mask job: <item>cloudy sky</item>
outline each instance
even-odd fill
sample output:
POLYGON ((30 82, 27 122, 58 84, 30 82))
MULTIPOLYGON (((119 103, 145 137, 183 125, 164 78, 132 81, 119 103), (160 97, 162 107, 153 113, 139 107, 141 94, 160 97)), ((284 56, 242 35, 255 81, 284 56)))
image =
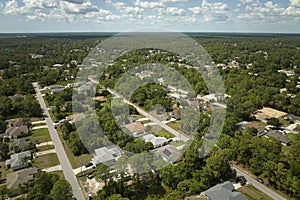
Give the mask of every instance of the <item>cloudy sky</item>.
POLYGON ((94 31, 98 32, 121 31, 126 31, 139 28, 150 27, 158 27, 185 32, 279 32, 300 33, 300 0, 277 0, 273 1, 263 0, 152 0, 56 0, 0 0, 0 32, 63 32, 74 31, 87 32, 94 31))

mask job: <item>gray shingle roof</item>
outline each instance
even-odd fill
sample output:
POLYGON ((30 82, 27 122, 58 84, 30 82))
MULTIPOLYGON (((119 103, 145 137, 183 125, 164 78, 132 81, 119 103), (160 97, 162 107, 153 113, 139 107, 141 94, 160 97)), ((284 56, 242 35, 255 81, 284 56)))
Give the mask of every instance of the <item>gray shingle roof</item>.
POLYGON ((33 180, 34 176, 38 171, 38 169, 34 167, 30 168, 29 168, 15 172, 8 174, 6 179, 7 179, 6 185, 8 189, 9 188, 18 189, 18 186, 28 181, 33 180))
POLYGON ((273 137, 275 138, 279 141, 286 144, 290 143, 292 140, 290 138, 279 131, 278 130, 274 130, 270 132, 265 135, 269 137, 273 137))
POLYGON ((23 168, 24 167, 28 166, 28 162, 24 164, 22 159, 27 157, 27 158, 31 159, 32 157, 32 155, 30 151, 23 151, 25 152, 16 153, 18 154, 13 154, 10 156, 11 158, 5 161, 5 164, 8 168, 8 166, 14 170, 15 169, 23 168))
POLYGON ((205 197, 206 197, 210 200, 247 200, 247 198, 242 194, 238 192, 234 192, 234 187, 232 183, 228 181, 225 182, 217 185, 209 189, 204 192, 205 197))

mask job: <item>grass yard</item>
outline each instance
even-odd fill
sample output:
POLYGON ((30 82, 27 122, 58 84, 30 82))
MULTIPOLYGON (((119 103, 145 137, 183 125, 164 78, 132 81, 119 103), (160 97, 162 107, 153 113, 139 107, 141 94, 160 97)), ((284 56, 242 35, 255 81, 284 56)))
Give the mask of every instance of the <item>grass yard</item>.
POLYGON ((51 173, 59 175, 61 178, 65 178, 62 170, 57 171, 51 172, 51 173))
POLYGON ((47 128, 45 128, 41 129, 33 130, 33 131, 32 135, 28 136, 29 139, 34 142, 39 143, 50 141, 51 141, 51 138, 47 128))
POLYGON ((44 155, 38 157, 33 160, 33 166, 38 167, 36 168, 42 169, 52 167, 58 165, 59 165, 59 161, 56 154, 54 153, 50 154, 44 155))
POLYGON ((35 127, 44 126, 47 124, 45 123, 39 123, 38 124, 34 124, 31 126, 35 127))
POLYGON ((48 145, 46 146, 38 147, 37 150, 40 151, 44 151, 54 149, 54 146, 52 145, 48 145))
POLYGON ((272 200, 272 198, 268 196, 251 185, 247 185, 247 186, 242 187, 237 191, 243 193, 247 198, 249 200, 272 200))
POLYGON ((0 171, 1 173, 0 180, 2 180, 6 179, 6 177, 8 173, 12 173, 11 172, 10 170, 6 170, 5 163, 5 161, 1 162, 0 163, 0 171))
POLYGON ((174 121, 176 122, 169 122, 167 125, 177 131, 179 131, 180 127, 180 122, 178 121, 174 121))
POLYGON ((84 154, 80 156, 74 156, 73 152, 72 152, 68 146, 66 141, 63 138, 62 134, 59 131, 58 133, 65 150, 71 164, 72 168, 77 168, 90 162, 93 156, 92 154, 84 154))
POLYGON ((173 135, 164 129, 160 130, 156 135, 156 136, 161 137, 165 137, 167 139, 174 137, 173 135))

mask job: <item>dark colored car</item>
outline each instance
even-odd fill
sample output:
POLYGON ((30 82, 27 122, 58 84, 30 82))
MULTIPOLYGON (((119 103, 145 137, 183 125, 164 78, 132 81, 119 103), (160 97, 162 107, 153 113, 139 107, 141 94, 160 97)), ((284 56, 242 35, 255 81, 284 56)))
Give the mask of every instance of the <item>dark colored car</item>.
POLYGON ((246 184, 247 182, 246 178, 243 176, 238 176, 235 180, 236 183, 240 183, 242 186, 246 184))
POLYGON ((85 164, 85 167, 87 168, 93 166, 93 163, 89 163, 85 164))
POLYGON ((260 178, 256 178, 257 181, 263 184, 265 182, 260 178))

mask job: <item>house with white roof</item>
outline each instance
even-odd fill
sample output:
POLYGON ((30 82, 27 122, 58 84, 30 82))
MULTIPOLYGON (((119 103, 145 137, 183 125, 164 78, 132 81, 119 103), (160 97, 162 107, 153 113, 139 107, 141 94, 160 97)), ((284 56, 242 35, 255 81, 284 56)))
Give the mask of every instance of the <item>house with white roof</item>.
POLYGON ((154 148, 160 147, 165 145, 166 143, 167 145, 168 140, 164 137, 156 137, 155 135, 151 134, 146 134, 148 135, 144 135, 143 138, 147 144, 147 142, 149 142, 153 144, 154 148))
POLYGON ((93 158, 92 157, 92 162, 94 165, 98 165, 102 163, 111 164, 112 164, 118 159, 121 154, 121 150, 115 145, 111 145, 111 146, 104 147, 93 150, 95 151, 95 154, 93 158))

